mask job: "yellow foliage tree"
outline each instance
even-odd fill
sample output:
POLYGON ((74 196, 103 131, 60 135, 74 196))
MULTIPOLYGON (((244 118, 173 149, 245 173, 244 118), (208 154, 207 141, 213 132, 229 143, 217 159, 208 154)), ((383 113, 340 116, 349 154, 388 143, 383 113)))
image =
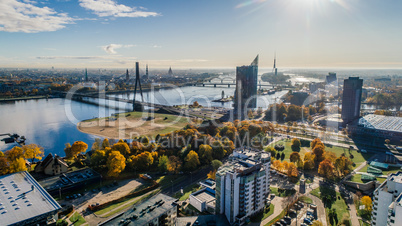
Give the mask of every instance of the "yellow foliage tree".
POLYGON ((370 197, 368 196, 364 196, 361 198, 361 202, 364 206, 365 204, 365 210, 371 212, 372 210, 372 201, 370 197))
POLYGON ((126 161, 125 157, 118 151, 112 151, 108 158, 107 163, 108 171, 107 175, 111 177, 116 177, 124 170, 126 165, 125 161, 126 161))
POLYGON ((189 170, 195 170, 200 163, 198 156, 198 155, 195 151, 191 150, 185 158, 185 168, 189 170))
POLYGON ((304 169, 305 169, 309 170, 314 169, 315 165, 315 155, 311 152, 307 152, 304 157, 304 169))
POLYGON ((41 160, 44 155, 44 151, 43 147, 39 146, 35 144, 30 144, 28 145, 24 145, 22 148, 24 152, 24 157, 28 159, 31 159, 32 164, 33 163, 35 159, 40 160, 41 160))
POLYGON ((318 173, 326 177, 327 178, 332 178, 332 177, 334 173, 334 167, 331 161, 327 159, 325 159, 319 164, 318 173))
POLYGON ((85 152, 87 150, 88 146, 85 142, 81 141, 78 141, 74 142, 70 149, 70 154, 69 152, 68 156, 66 152, 67 157, 69 158, 73 158, 77 157, 78 154, 81 153, 85 152))
POLYGON ((298 177, 298 170, 296 166, 293 162, 290 162, 288 167, 287 174, 290 177, 298 177))
POLYGON ((215 180, 216 176, 216 170, 212 170, 214 171, 210 171, 207 175, 208 178, 211 179, 215 180))
POLYGON ((128 144, 123 141, 120 141, 112 146, 112 150, 119 151, 122 155, 127 156, 130 154, 130 149, 128 145, 128 144))

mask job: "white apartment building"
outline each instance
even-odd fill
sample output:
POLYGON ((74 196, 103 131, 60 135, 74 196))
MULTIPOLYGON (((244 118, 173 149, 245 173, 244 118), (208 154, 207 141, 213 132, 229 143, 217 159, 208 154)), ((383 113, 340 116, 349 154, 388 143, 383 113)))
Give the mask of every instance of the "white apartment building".
POLYGON ((399 171, 388 176, 387 180, 382 183, 374 192, 372 219, 371 225, 378 226, 384 226, 388 225, 390 226, 397 225, 401 225, 402 219, 402 171, 399 171))
POLYGON ((266 200, 270 192, 269 188, 270 170, 270 154, 262 151, 245 147, 234 149, 234 153, 229 156, 229 161, 218 169, 216 176, 216 214, 224 214, 230 223, 231 224, 237 223, 241 225, 245 223, 246 218, 251 216, 263 210, 265 206, 266 200))

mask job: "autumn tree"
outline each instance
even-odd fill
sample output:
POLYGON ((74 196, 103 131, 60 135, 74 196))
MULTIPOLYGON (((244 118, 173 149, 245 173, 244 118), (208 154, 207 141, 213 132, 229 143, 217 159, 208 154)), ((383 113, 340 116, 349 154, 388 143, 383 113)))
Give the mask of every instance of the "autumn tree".
POLYGON ((350 173, 352 169, 353 163, 350 159, 343 155, 342 155, 336 159, 334 163, 334 165, 337 171, 340 176, 349 174, 350 173))
POLYGON ((294 163, 295 163, 301 160, 300 154, 298 152, 294 152, 290 154, 290 161, 294 163))
POLYGON ((102 142, 100 138, 95 138, 95 140, 91 147, 92 152, 93 151, 97 150, 101 150, 102 149, 101 145, 102 147, 102 142))
POLYGON ((319 139, 321 138, 315 138, 311 143, 311 147, 312 151, 317 144, 323 144, 321 140, 319 139))
POLYGON ((277 152, 276 151, 273 147, 269 146, 267 146, 264 150, 265 152, 269 152, 273 158, 274 157, 275 157, 277 152))
POLYGON ((170 156, 169 159, 168 171, 171 172, 179 173, 178 172, 180 171, 182 164, 182 163, 179 157, 174 156, 170 156))
POLYGON ((0 175, 5 175, 9 173, 10 169, 8 161, 6 158, 7 157, 1 156, 0 159, 0 175))
POLYGON ((125 157, 118 151, 112 151, 109 157, 108 158, 107 163, 108 171, 107 175, 111 177, 116 177, 124 170, 126 165, 125 161, 126 161, 125 157))
POLYGON ((334 166, 330 160, 326 159, 325 159, 319 164, 318 173, 321 175, 327 178, 333 178, 334 166))
POLYGON ((213 153, 213 158, 216 159, 221 159, 225 156, 226 152, 221 141, 217 140, 212 143, 213 153))
POLYGON ((207 175, 208 178, 214 180, 215 180, 216 176, 216 172, 218 171, 215 170, 211 170, 213 171, 210 171, 207 175))
POLYGON ((153 158, 151 153, 147 151, 141 153, 135 157, 139 158, 136 160, 138 160, 136 164, 137 165, 137 169, 142 170, 146 170, 153 164, 154 158, 153 158))
POLYGON ((327 150, 324 154, 324 158, 329 160, 333 163, 335 163, 335 162, 337 158, 337 156, 335 154, 335 153, 328 151, 327 150))
POLYGON ((298 177, 298 170, 296 166, 293 162, 290 162, 288 167, 287 174, 290 177, 298 177))
POLYGON ((361 199, 362 206, 363 205, 365 205, 365 210, 369 212, 373 211, 372 210, 372 201, 370 197, 368 196, 363 196, 361 199))
POLYGON ((325 151, 325 146, 322 144, 316 144, 313 149, 314 150, 312 150, 315 156, 316 156, 316 160, 317 162, 321 162, 323 160, 323 156, 325 151))
POLYGON ((112 146, 112 150, 117 151, 119 151, 122 155, 127 156, 130 154, 130 148, 127 143, 123 141, 120 141, 112 146))
POLYGON ((212 147, 208 145, 200 145, 199 148, 198 154, 201 162, 204 164, 209 164, 213 159, 212 151, 212 147))
POLYGON ((102 149, 105 149, 106 147, 110 147, 110 144, 108 139, 106 138, 105 138, 102 143, 102 149))
POLYGON ((195 151, 191 150, 185 158, 185 165, 184 163, 185 168, 191 171, 195 170, 200 163, 198 155, 195 151))
POLYGON ((24 157, 28 159, 31 159, 31 161, 33 164, 35 159, 40 160, 41 160, 44 155, 44 151, 43 147, 39 146, 35 144, 28 144, 30 145, 26 145, 22 146, 22 148, 24 152, 24 157))
POLYGON ((291 148, 293 152, 299 152, 301 147, 301 143, 299 139, 295 138, 293 138, 291 142, 291 148))
POLYGON ((225 154, 231 154, 235 148, 233 141, 232 142, 229 138, 225 138, 223 142, 222 142, 224 150, 225 150, 225 154))
POLYGON ((66 157, 69 158, 76 158, 79 153, 82 153, 86 151, 88 147, 88 146, 85 142, 81 141, 77 141, 75 142, 74 142, 70 149, 70 153, 66 153, 66 157))
POLYGON ((158 162, 158 168, 161 172, 165 172, 168 171, 169 163, 169 158, 165 155, 163 155, 159 157, 158 162))
POLYGON ((94 150, 90 158, 91 165, 94 166, 100 166, 106 164, 107 158, 106 154, 104 150, 94 150))
POLYGON ((222 162, 218 160, 212 160, 211 164, 213 169, 216 170, 218 170, 219 167, 222 166, 222 162))
POLYGON ((314 169, 315 165, 315 155, 311 152, 307 152, 304 156, 304 169, 309 170, 310 170, 314 169))

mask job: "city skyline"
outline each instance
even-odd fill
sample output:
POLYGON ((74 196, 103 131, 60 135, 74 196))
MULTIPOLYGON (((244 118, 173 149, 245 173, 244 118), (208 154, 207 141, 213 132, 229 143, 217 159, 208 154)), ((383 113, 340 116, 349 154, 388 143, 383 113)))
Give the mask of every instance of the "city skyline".
POLYGON ((400 27, 402 20, 398 13, 402 7, 402 3, 397 2, 325 0, 294 0, 204 1, 200 2, 186 1, 139 1, 133 2, 125 0, 61 0, 56 2, 20 0, 5 0, 0 3, 0 46, 2 50, 0 67, 38 68, 42 67, 71 68, 131 68, 137 60, 153 68, 231 68, 242 65, 255 55, 260 54, 260 68, 272 68, 274 54, 276 51, 278 68, 402 68, 402 44, 400 27))

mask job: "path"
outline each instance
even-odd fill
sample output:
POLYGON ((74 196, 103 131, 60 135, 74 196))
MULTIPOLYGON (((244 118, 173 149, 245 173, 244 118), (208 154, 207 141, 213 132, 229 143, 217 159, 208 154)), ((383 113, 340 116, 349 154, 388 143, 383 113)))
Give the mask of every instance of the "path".
POLYGON ((268 223, 280 214, 283 210, 282 206, 284 199, 285 198, 280 197, 276 197, 270 202, 275 206, 274 209, 274 213, 262 221, 260 222, 255 222, 248 225, 253 226, 257 226, 262 225, 262 226, 268 223))

